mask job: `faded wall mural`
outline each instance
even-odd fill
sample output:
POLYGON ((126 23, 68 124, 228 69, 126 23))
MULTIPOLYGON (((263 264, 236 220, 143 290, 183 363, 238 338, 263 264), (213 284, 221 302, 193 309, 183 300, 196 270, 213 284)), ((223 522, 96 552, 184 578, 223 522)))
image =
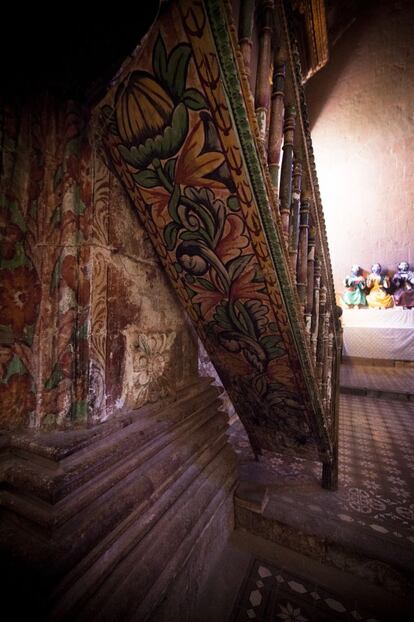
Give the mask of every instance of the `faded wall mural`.
POLYGON ((125 408, 133 408, 169 396, 173 399, 177 390, 196 375, 197 359, 194 340, 160 269, 158 260, 121 187, 97 153, 92 139, 88 116, 78 105, 42 98, 23 107, 13 102, 2 105, 2 172, 1 176, 0 355, 0 418, 2 427, 64 427, 100 421, 125 408))

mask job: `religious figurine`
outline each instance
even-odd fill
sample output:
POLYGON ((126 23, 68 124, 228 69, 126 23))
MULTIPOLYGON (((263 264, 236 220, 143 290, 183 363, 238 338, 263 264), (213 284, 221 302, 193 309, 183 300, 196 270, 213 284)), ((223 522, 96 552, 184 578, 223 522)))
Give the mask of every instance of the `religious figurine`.
POLYGON ((371 272, 367 279, 367 287, 370 291, 367 297, 368 306, 371 308, 381 309, 385 308, 389 308, 393 306, 393 297, 387 291, 390 286, 389 280, 387 276, 381 274, 382 266, 378 263, 376 263, 371 266, 371 272))
POLYGON ((367 303, 364 291, 366 283, 362 273, 362 268, 358 265, 353 265, 351 268, 351 275, 349 275, 344 279, 344 283, 346 290, 342 296, 342 300, 347 308, 353 307, 365 306, 367 303))
POLYGON ((401 306, 404 308, 410 308, 414 307, 414 272, 410 271, 408 262, 403 261, 398 264, 398 271, 393 275, 392 282, 396 289, 393 294, 394 298, 394 302, 396 306, 401 306))

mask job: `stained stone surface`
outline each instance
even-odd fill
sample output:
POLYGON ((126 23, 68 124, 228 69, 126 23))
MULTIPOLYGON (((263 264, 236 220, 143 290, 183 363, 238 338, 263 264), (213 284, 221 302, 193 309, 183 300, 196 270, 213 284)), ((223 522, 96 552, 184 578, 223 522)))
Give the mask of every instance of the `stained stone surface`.
POLYGON ((354 572, 359 572, 378 583, 384 582, 391 589, 406 591, 413 578, 414 560, 414 448, 414 424, 412 403, 398 400, 377 399, 354 395, 343 395, 340 399, 340 437, 339 489, 335 492, 327 492, 317 487, 321 467, 316 463, 265 452, 259 462, 255 462, 246 437, 237 425, 232 427, 231 437, 239 455, 241 481, 267 486, 270 499, 261 515, 255 514, 236 504, 237 524, 263 536, 337 566, 348 567, 354 572), (344 552, 348 550, 349 560, 344 552))
POLYGON ((253 620, 260 622, 272 622, 276 621, 295 622, 325 622, 341 620, 349 622, 379 622, 379 618, 364 610, 355 600, 345 598, 340 594, 328 591, 311 579, 289 572, 282 566, 278 566, 263 560, 255 559, 251 564, 232 615, 231 622, 249 622, 253 620))

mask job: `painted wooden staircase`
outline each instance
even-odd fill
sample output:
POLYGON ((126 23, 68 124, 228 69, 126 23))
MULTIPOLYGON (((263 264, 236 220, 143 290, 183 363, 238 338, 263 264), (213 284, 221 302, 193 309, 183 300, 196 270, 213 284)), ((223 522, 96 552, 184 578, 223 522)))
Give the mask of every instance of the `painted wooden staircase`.
POLYGON ((219 0, 182 0, 165 3, 149 33, 131 58, 125 62, 104 101, 96 109, 96 126, 108 165, 118 175, 133 202, 185 310, 194 325, 246 429, 256 456, 263 450, 284 451, 322 461, 323 467, 322 486, 335 489, 337 480, 338 379, 341 336, 337 317, 329 254, 307 118, 298 53, 291 39, 283 2, 245 0, 231 5, 219 0))

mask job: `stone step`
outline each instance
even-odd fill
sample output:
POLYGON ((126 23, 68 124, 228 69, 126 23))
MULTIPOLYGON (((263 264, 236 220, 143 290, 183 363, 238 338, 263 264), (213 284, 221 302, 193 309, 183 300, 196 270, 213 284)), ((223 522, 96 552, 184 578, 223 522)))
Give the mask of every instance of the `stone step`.
POLYGON ((282 501, 264 485, 250 481, 248 485, 244 482, 235 492, 235 513, 237 530, 263 538, 270 544, 283 546, 316 562, 325 566, 329 572, 336 570, 349 573, 370 585, 383 589, 399 598, 407 598, 414 593, 414 548, 407 545, 406 541, 386 540, 373 530, 363 529, 353 523, 339 521, 322 514, 305 514, 300 506, 282 501))
POLYGON ((255 620, 262 622, 279 619, 306 619, 312 622, 323 620, 364 620, 368 621, 407 620, 411 617, 413 600, 391 594, 356 575, 333 568, 278 544, 239 529, 234 532, 205 589, 203 613, 196 622, 206 622, 210 620, 228 620, 232 622, 255 620), (280 616, 288 613, 291 606, 291 618, 280 616))

